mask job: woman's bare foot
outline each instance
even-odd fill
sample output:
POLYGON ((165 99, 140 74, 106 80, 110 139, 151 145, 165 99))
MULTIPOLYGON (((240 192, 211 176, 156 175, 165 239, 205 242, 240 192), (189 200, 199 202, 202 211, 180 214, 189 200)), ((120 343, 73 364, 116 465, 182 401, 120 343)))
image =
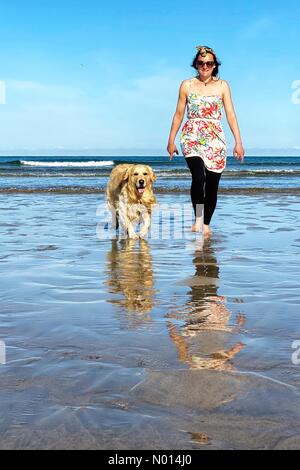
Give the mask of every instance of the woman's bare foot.
POLYGON ((195 224, 192 225, 191 231, 194 232, 199 232, 201 231, 201 227, 200 225, 195 223, 195 224))
POLYGON ((202 229, 203 224, 202 222, 202 218, 200 217, 201 218, 196 218, 196 220, 194 224, 192 226, 191 231, 194 232, 200 232, 202 229))
POLYGON ((203 235, 206 239, 207 238, 211 235, 211 231, 209 227, 209 225, 203 224, 203 235))

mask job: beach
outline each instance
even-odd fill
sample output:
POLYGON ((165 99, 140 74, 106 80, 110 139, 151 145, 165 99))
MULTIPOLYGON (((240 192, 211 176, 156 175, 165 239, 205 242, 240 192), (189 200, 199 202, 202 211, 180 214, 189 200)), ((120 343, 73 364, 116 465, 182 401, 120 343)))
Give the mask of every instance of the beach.
POLYGON ((100 465, 124 465, 147 470, 147 465, 203 466, 203 456, 242 461, 240 451, 288 450, 300 450, 300 55, 300 2, 214 2, 209 5, 209 21, 204 22, 203 4, 193 3, 191 10, 181 1, 150 2, 46 1, 1 2, 0 151, 0 450, 99 450, 100 465), (202 23, 196 31, 191 22, 196 17, 202 23))
MULTIPOLYGON (((1 289, 0 337, 5 354, 0 365, 0 449, 296 449, 300 447, 300 366, 295 342, 300 341, 299 320, 299 196, 278 183, 277 190, 243 191, 243 183, 232 192, 221 189, 211 226, 212 238, 203 242, 201 234, 191 233, 187 222, 180 237, 165 236, 133 241, 113 237, 100 226, 103 213, 105 179, 86 184, 94 191, 72 191, 75 185, 63 183, 71 190, 61 191, 62 183, 57 183, 56 191, 46 190, 42 179, 34 178, 39 182, 14 184, 9 178, 3 181, 0 197, 1 289)), ((158 204, 190 204, 187 181, 183 191, 157 191, 158 204)))

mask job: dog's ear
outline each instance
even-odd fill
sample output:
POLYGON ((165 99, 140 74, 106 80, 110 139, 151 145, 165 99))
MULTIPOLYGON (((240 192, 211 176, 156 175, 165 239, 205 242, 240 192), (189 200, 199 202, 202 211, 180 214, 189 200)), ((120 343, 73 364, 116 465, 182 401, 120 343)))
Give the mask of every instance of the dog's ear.
POLYGON ((151 167, 148 166, 150 177, 150 181, 152 182, 156 180, 157 178, 151 167))
POLYGON ((124 173, 123 178, 124 181, 128 181, 130 173, 130 168, 128 167, 124 173))

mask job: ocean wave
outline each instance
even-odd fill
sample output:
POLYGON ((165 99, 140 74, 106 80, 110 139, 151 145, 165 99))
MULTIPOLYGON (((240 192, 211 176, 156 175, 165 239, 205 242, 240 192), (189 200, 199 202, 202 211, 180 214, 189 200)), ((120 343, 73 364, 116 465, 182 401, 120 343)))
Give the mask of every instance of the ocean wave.
POLYGON ((3 177, 28 178, 73 178, 103 178, 109 176, 109 171, 105 173, 85 172, 78 171, 77 173, 74 173, 66 171, 62 172, 54 171, 52 173, 48 172, 42 172, 32 171, 31 173, 29 168, 27 172, 23 171, 12 173, 5 173, 0 171, 0 178, 3 177))
POLYGON ((176 172, 172 171, 163 171, 155 170, 154 168, 155 173, 157 177, 172 177, 176 178, 184 176, 190 176, 190 174, 189 170, 181 170, 176 172))
POLYGON ((272 174, 272 173, 276 174, 281 173, 299 173, 300 175, 300 170, 286 169, 268 169, 264 168, 260 169, 251 169, 247 170, 247 169, 234 168, 230 169, 231 168, 227 168, 223 171, 230 173, 237 173, 241 174, 242 173, 255 173, 253 174, 263 173, 272 174))
MULTIPOLYGON (((89 166, 71 166, 65 167, 64 164, 53 166, 51 164, 46 166, 32 165, 25 165, 21 167, 0 168, 0 178, 9 178, 7 177, 24 178, 28 177, 37 178, 78 178, 82 177, 87 178, 108 178, 113 165, 107 166, 101 165, 95 168, 89 162, 89 166)), ((267 170, 261 169, 253 170, 243 169, 230 169, 226 168, 223 173, 223 178, 237 180, 247 178, 256 178, 260 179, 267 178, 279 179, 284 177, 288 178, 300 177, 300 170, 282 169, 267 170)), ((158 179, 161 179, 173 181, 177 179, 184 180, 191 178, 190 170, 185 169, 177 170, 164 170, 153 168, 158 179)))
POLYGON ((0 166, 6 166, 11 165, 16 166, 14 165, 19 165, 21 164, 20 160, 0 160, 0 166))
MULTIPOLYGON (((108 178, 112 167, 102 167, 96 170, 90 169, 91 170, 81 168, 63 169, 63 167, 45 170, 41 167, 39 170, 35 167, 26 166, 26 168, 17 171, 7 170, 0 170, 0 178, 7 178, 11 177, 18 178, 82 178, 108 178)), ((275 172, 262 170, 258 171, 235 170, 231 171, 225 170, 222 177, 224 179, 230 179, 235 180, 247 178, 249 177, 261 179, 266 178, 277 178, 286 177, 295 178, 300 176, 300 171, 277 171, 275 172)), ((191 178, 191 175, 189 171, 183 170, 181 172, 165 171, 156 170, 155 173, 158 179, 168 180, 172 181, 180 179, 181 180, 186 180, 191 178)))
MULTIPOLYGON (((235 178, 251 176, 257 176, 255 177, 265 176, 269 177, 273 175, 276 176, 285 175, 300 176, 300 170, 284 169, 242 169, 236 168, 238 169, 232 169, 226 168, 223 173, 223 176, 228 177, 235 178)), ((171 177, 175 178, 182 177, 191 177, 189 170, 182 169, 176 171, 172 170, 168 171, 164 171, 156 170, 155 172, 158 177, 164 177, 168 178, 171 177)))
MULTIPOLYGON (((15 193, 32 194, 36 193, 53 194, 97 194, 105 193, 106 187, 73 187, 64 186, 60 187, 34 188, 22 188, 12 187, 0 188, 0 193, 15 193)), ((268 194, 300 195, 300 188, 298 187, 285 188, 255 187, 243 187, 223 188, 218 189, 220 194, 238 194, 243 195, 268 194)), ((190 190, 188 188, 174 187, 159 187, 155 189, 155 193, 160 194, 175 193, 190 194, 190 190)))
POLYGON ((21 165, 35 166, 42 167, 92 167, 113 166, 115 161, 78 161, 80 162, 74 161, 70 161, 66 162, 60 161, 54 161, 52 162, 40 161, 20 160, 21 165))

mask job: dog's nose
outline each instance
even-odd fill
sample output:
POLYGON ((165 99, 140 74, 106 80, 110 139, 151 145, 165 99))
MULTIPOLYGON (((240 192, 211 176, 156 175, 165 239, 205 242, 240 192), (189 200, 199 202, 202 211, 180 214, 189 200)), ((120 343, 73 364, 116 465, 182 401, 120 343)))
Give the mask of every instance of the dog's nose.
POLYGON ((139 182, 140 185, 143 185, 144 184, 144 180, 142 179, 140 179, 139 182))

